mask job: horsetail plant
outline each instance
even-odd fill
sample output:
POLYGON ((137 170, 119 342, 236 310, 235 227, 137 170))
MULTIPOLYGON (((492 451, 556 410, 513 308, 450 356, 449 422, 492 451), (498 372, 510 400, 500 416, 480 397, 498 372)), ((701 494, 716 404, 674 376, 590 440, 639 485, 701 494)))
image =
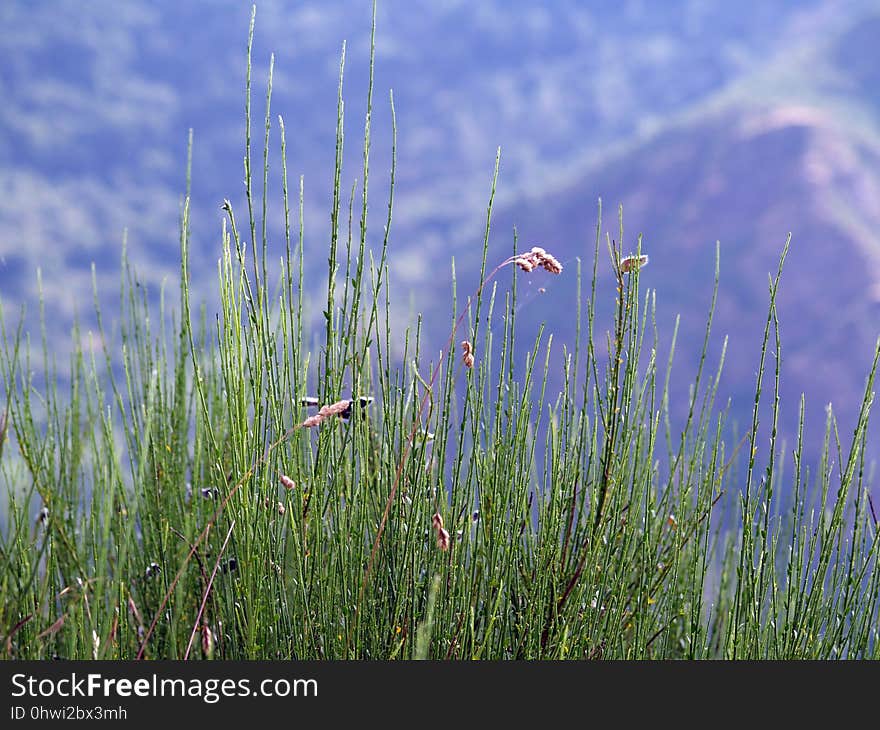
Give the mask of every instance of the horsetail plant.
MULTIPOLYGON (((711 375, 708 354, 720 259, 696 376, 683 409, 669 400, 676 332, 663 371, 656 313, 664 291, 643 288, 643 239, 624 236, 622 209, 614 238, 604 231, 600 200, 595 236, 584 252, 592 273, 582 278, 582 256, 560 262, 545 246, 520 246, 515 230, 509 255, 497 254, 491 226, 501 150, 492 173, 476 290, 459 306, 454 262, 449 332, 392 328, 393 208, 397 164, 394 96, 388 95, 392 135, 389 197, 379 253, 367 246, 375 25, 373 21, 360 183, 343 183, 345 45, 340 65, 330 224, 326 247, 304 236, 303 179, 289 189, 285 121, 271 117, 273 58, 268 63, 261 176, 251 146, 251 66, 256 10, 248 30, 244 173, 247 214, 241 224, 229 199, 218 235, 217 314, 190 302, 190 143, 180 225, 180 309, 172 314, 161 291, 157 308, 123 255, 119 319, 106 329, 94 284, 98 349, 84 350, 76 324, 67 393, 62 393, 45 327, 37 355, 22 324, 11 329, 6 303, 0 303, 0 373, 6 397, 0 422, 0 478, 7 498, 0 525, 0 650, 7 658, 324 659, 877 658, 880 575, 868 432, 880 346, 879 340, 851 441, 846 445, 830 409, 819 463, 810 465, 803 438, 804 400, 797 443, 787 456, 777 432, 782 336, 776 304, 788 242, 771 280, 751 422, 744 437, 729 442, 725 408, 715 406, 727 342, 711 375), (558 345, 552 316, 523 342, 517 277, 571 276, 578 291, 574 341, 558 345), (269 168, 280 153, 283 245, 271 239, 269 168), (318 255, 327 257, 326 299, 307 288, 303 264, 318 255), (769 402, 765 380, 767 357, 776 359, 769 402), (318 325, 308 309, 321 300, 318 325), (423 354, 444 339, 439 356, 423 354), (608 314, 605 338, 596 329, 608 314)), ((543 288, 537 311, 554 295, 543 288)))

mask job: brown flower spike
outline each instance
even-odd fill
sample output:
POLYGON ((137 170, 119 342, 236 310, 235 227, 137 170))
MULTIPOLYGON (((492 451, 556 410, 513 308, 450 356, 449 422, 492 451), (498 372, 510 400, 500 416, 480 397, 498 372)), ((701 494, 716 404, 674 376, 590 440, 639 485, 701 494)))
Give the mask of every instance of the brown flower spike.
POLYGON ((639 255, 641 256, 630 255, 621 259, 620 264, 620 271, 623 273, 628 273, 634 270, 639 269, 648 264, 650 258, 646 255, 639 255))
POLYGON ((318 426, 327 419, 333 416, 339 416, 350 410, 351 400, 342 400, 329 405, 325 405, 321 407, 318 413, 304 420, 300 425, 305 428, 310 428, 318 426))
POLYGON ((469 341, 466 340, 461 342, 461 346, 463 350, 463 364, 468 368, 472 368, 475 360, 473 346, 469 341))
POLYGON ((210 627, 206 624, 203 624, 201 630, 201 642, 203 655, 207 658, 212 658, 214 654, 215 642, 214 634, 210 627))
POLYGON ((546 252, 546 250, 540 247, 533 247, 530 252, 517 255, 512 262, 528 273, 537 268, 543 268, 549 272, 555 274, 561 273, 563 267, 560 263, 553 255, 546 252))
POLYGON ((289 477, 283 474, 279 474, 279 479, 284 487, 285 487, 289 490, 295 489, 296 485, 294 481, 289 477))
POLYGON ((449 550, 450 544, 451 542, 449 533, 444 527, 442 516, 438 513, 435 513, 432 517, 432 526, 436 532, 437 544, 438 549, 445 552, 449 550))

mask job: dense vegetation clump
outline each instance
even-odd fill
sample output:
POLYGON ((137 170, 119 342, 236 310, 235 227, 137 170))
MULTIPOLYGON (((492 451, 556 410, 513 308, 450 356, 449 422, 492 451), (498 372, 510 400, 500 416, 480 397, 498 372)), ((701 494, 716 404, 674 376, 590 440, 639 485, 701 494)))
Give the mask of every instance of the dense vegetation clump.
MULTIPOLYGON (((649 263, 638 239, 627 251, 621 222, 614 239, 603 233, 600 207, 589 280, 573 346, 564 353, 559 392, 548 389, 552 337, 541 329, 530 343, 517 341, 517 277, 581 276, 542 247, 513 244, 510 256, 491 255, 488 240, 498 163, 489 196, 479 287, 460 304, 453 284, 450 325, 443 351, 426 356, 421 345, 435 333, 391 330, 390 242, 396 161, 392 154, 390 195, 380 251, 366 248, 372 82, 368 99, 359 226, 352 196, 345 234, 341 176, 344 121, 341 76, 325 309, 320 329, 308 317, 311 293, 303 284, 302 181, 298 225, 291 218, 283 119, 279 123, 285 233, 283 253, 265 232, 271 123, 271 70, 266 97, 262 200, 256 200, 252 178, 249 44, 246 160, 247 226, 240 230, 231 202, 224 203, 218 313, 195 315, 189 298, 189 204, 185 197, 180 224, 180 302, 173 318, 161 306, 157 316, 126 263, 117 336, 111 336, 97 307, 101 349, 72 356, 69 394, 35 384, 28 337, 5 326, 0 364, 7 403, 0 429, 0 475, 7 497, 0 538, 0 650, 7 658, 442 658, 459 659, 606 658, 877 658, 878 595, 877 525, 866 477, 866 438, 878 349, 852 440, 842 445, 831 414, 819 469, 810 475, 800 439, 787 459, 776 439, 780 359, 768 377, 765 358, 781 351, 775 303, 788 242, 769 286, 769 307, 757 375, 753 418, 744 438, 730 446, 715 396, 724 355, 713 377, 704 369, 712 313, 683 424, 670 416, 668 364, 658 364, 653 292, 640 291, 639 270, 649 263), (608 333, 594 334, 596 310, 603 298, 615 304, 608 333), (614 272, 615 292, 599 287, 600 267, 614 272), (770 403, 770 423, 760 420, 761 403, 770 403)), ((54 373, 51 344, 43 338, 43 371, 54 373)))

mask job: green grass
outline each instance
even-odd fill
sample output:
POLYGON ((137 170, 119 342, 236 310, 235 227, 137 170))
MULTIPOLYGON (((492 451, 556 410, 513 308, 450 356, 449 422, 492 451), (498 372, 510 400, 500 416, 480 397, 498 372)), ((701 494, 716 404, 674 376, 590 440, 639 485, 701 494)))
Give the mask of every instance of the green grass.
POLYGON ((588 270, 563 270, 578 280, 577 336, 549 392, 552 333, 546 326, 528 343, 515 339, 519 269, 512 257, 489 249, 497 161, 487 206, 480 288, 463 296, 452 285, 448 334, 390 330, 394 165, 380 251, 367 249, 372 60, 360 191, 341 189, 344 116, 341 66, 334 186, 328 242, 303 242, 302 185, 289 187, 283 121, 271 115, 271 65, 265 100, 261 198, 255 195, 249 40, 245 177, 248 210, 241 224, 227 200, 218 273, 219 312, 196 307, 189 299, 189 197, 181 206, 179 304, 154 311, 135 274, 124 261, 118 318, 105 325, 94 291, 102 352, 77 350, 69 362, 69 392, 61 393, 45 328, 39 363, 33 363, 29 337, 4 308, 1 369, 7 404, 2 428, 0 474, 8 498, 0 538, 0 653, 7 658, 523 659, 544 658, 837 658, 878 657, 877 525, 868 492, 866 437, 879 349, 867 381, 860 417, 849 443, 842 443, 830 411, 821 463, 810 473, 800 438, 788 456, 776 440, 780 339, 775 303, 788 242, 768 286, 768 312, 755 390, 754 418, 743 441, 727 444, 724 411, 714 403, 724 355, 713 372, 707 359, 712 313, 683 423, 673 423, 668 393, 672 360, 659 364, 654 292, 640 290, 639 272, 620 269, 624 223, 613 241, 604 235, 601 215, 587 249, 588 270), (320 328, 308 317, 303 262, 328 251, 326 302, 320 328), (280 146, 285 241, 269 241, 266 229, 269 161, 280 146), (309 395, 328 405, 351 393, 375 398, 346 419, 330 415, 312 429, 300 425, 316 411, 299 405, 309 395), (615 304, 611 331, 594 333, 594 315, 604 301, 615 304), (423 343, 449 336, 441 356, 423 354, 423 343), (616 291, 599 287, 602 268, 614 272, 616 291), (463 365, 463 340, 474 343, 475 366, 463 365), (38 365, 48 377, 42 389, 32 374, 38 365), (769 402, 771 422, 758 420, 769 402))

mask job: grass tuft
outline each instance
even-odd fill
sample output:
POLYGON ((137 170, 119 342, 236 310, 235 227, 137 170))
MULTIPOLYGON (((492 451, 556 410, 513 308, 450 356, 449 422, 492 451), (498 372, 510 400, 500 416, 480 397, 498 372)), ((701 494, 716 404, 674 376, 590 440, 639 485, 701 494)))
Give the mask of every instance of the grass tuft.
POLYGON ((317 327, 304 308, 303 179, 290 195, 284 121, 278 116, 284 242, 269 241, 269 163, 274 142, 271 109, 273 58, 267 78, 261 197, 255 189, 251 140, 251 56, 256 10, 248 31, 245 158, 246 220, 241 226, 228 199, 219 236, 218 311, 211 316, 189 300, 189 164, 180 224, 180 302, 175 312, 155 310, 123 254, 118 321, 109 335, 94 291, 99 349, 76 349, 68 365, 70 391, 60 392, 52 350, 45 336, 34 356, 29 335, 0 307, 0 373, 6 397, 0 421, 0 475, 6 500, 0 528, 0 650, 7 658, 326 659, 878 658, 878 519, 869 492, 866 446, 880 346, 879 340, 852 440, 843 444, 830 409, 821 461, 812 473, 804 462, 802 430, 790 456, 777 443, 781 342, 776 303, 789 241, 768 284, 768 304, 750 429, 738 443, 726 442, 725 411, 714 404, 727 343, 712 375, 707 374, 714 296, 684 422, 673 425, 669 394, 675 335, 665 367, 657 361, 656 292, 640 288, 639 271, 649 262, 638 238, 627 256, 621 211, 618 236, 604 239, 600 201, 587 294, 582 296, 581 260, 566 269, 541 246, 519 251, 515 231, 511 255, 496 257, 489 242, 500 149, 492 175, 484 228, 479 286, 459 305, 453 276, 450 332, 436 361, 425 357, 422 326, 391 332, 389 275, 397 132, 393 96, 389 199, 380 251, 367 249, 375 20, 374 12, 359 211, 353 186, 346 211, 342 186, 345 46, 340 61, 335 163, 327 253, 326 308, 317 327), (550 388, 553 334, 542 326, 531 343, 516 340, 517 275, 576 276, 578 288, 577 336, 550 388), (609 332, 593 331, 603 302, 615 305, 609 332), (613 271, 614 291, 599 286, 601 270, 613 271))

